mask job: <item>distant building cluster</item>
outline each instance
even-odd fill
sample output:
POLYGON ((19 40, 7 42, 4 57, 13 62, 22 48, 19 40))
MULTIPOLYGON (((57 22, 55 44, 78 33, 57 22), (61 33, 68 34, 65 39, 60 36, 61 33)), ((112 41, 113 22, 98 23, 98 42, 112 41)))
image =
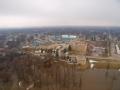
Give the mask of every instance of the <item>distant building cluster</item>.
MULTIPOLYGON (((1 33, 0 36, 0 54, 1 56, 5 56, 8 51, 13 50, 17 52, 17 53, 24 52, 21 50, 25 49, 28 51, 29 51, 34 55, 39 55, 39 53, 46 54, 48 54, 48 52, 51 52, 51 55, 55 56, 53 57, 58 57, 63 59, 63 57, 68 58, 70 58, 69 59, 74 57, 75 59, 80 56, 84 56, 101 57, 106 57, 119 56, 120 52, 120 37, 118 33, 105 31, 99 31, 91 30, 89 31, 85 30, 77 32, 74 32, 74 30, 70 32, 49 32, 39 32, 35 31, 29 32, 15 32, 1 33), (28 48, 29 48, 28 50, 27 49, 28 48)), ((71 59, 70 61, 72 61, 71 59)))

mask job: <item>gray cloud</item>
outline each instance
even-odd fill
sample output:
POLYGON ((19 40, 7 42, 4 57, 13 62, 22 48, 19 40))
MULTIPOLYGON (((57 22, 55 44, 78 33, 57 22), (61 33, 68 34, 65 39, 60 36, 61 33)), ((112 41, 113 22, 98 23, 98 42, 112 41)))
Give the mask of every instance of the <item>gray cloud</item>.
MULTIPOLYGON (((19 19, 22 22, 23 19, 23 22, 26 21, 26 23, 31 21, 31 22, 34 21, 34 25, 40 26, 45 25, 67 25, 114 25, 119 25, 120 27, 120 5, 119 0, 0 0, 0 26, 11 26, 11 25, 10 22, 12 22, 12 26, 15 26, 17 21, 18 25, 19 23, 19 19), (43 22, 45 24, 40 24, 43 22), (7 21, 9 20, 9 23, 7 21)), ((23 27, 25 23, 24 23, 20 23, 23 27)), ((29 23, 28 26, 32 25, 29 23)))

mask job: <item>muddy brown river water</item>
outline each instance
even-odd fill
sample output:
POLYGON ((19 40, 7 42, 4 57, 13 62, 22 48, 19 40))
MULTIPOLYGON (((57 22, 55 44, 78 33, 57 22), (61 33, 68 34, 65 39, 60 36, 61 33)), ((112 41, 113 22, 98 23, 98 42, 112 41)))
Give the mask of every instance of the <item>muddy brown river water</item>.
POLYGON ((108 70, 110 71, 104 70, 88 70, 84 72, 82 76, 82 83, 81 90, 120 90, 120 72, 116 70, 108 70))

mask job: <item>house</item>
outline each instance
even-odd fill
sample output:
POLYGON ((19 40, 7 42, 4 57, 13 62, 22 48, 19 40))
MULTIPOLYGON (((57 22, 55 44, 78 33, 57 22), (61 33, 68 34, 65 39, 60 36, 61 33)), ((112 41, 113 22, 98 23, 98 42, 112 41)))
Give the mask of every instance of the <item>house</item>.
POLYGON ((4 48, 0 48, 0 56, 5 56, 6 55, 6 51, 5 53, 6 49, 4 48))

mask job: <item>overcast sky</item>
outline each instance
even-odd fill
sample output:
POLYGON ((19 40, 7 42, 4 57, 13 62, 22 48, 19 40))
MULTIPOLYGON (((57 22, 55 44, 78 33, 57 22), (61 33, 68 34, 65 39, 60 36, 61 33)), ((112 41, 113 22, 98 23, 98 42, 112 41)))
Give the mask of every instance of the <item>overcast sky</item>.
POLYGON ((23 27, 42 26, 64 26, 62 25, 83 26, 120 26, 120 0, 0 0, 0 27, 23 27))

